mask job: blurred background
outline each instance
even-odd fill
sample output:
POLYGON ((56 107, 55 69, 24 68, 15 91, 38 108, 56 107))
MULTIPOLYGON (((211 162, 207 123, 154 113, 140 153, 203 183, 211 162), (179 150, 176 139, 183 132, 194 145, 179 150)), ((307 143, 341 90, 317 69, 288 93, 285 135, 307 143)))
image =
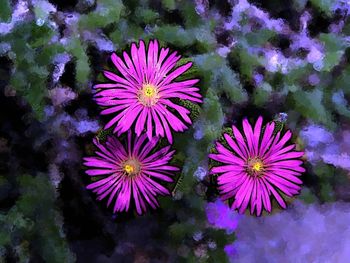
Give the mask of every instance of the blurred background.
POLYGON ((252 262, 348 262, 350 255, 350 83, 350 23, 349 18, 350 2, 345 0, 294 0, 288 1, 204 0, 0 0, 0 262, 252 262), (84 173, 82 157, 93 153, 92 139, 100 134, 107 118, 99 116, 99 109, 92 99, 92 85, 105 80, 100 72, 104 69, 114 70, 109 57, 112 52, 129 51, 130 43, 157 38, 162 46, 169 47, 194 63, 190 75, 201 79, 200 86, 204 101, 192 127, 186 133, 174 135, 175 160, 182 164, 182 172, 178 175, 179 181, 172 189, 172 196, 160 198, 161 208, 139 217, 134 213, 113 214, 104 202, 97 202, 93 194, 84 188, 91 180, 84 173), (207 154, 224 128, 234 124, 240 125, 242 118, 247 116, 253 123, 261 114, 266 122, 274 120, 293 132, 293 141, 306 152, 304 166, 307 171, 302 178, 304 185, 301 194, 293 199, 288 199, 288 208, 284 212, 274 202, 273 213, 257 218, 248 214, 239 215, 218 199, 213 181, 208 174, 207 154))

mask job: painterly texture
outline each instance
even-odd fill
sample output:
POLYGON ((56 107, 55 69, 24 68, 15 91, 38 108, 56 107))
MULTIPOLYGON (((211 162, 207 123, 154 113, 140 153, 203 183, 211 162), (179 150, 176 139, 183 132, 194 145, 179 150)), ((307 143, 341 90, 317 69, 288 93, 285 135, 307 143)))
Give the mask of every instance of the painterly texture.
MULTIPOLYGON (((334 262, 338 251, 340 263, 348 254, 347 235, 349 228, 347 206, 350 200, 350 143, 350 95, 349 2, 344 0, 275 0, 271 1, 245 0, 60 0, 0 0, 0 159, 0 262, 145 262, 248 262, 257 259, 261 262, 294 262, 298 259, 319 262, 334 262), (190 124, 178 116, 188 129, 180 133, 172 131, 174 154, 171 165, 181 168, 168 188, 172 196, 158 196, 160 208, 138 215, 136 209, 118 213, 106 207, 107 198, 99 203, 95 194, 85 188, 96 180, 86 175, 82 159, 86 156, 94 156, 96 149, 92 139, 98 139, 102 145, 116 126, 104 131, 105 126, 115 115, 100 115, 102 108, 94 101, 95 85, 112 82, 103 75, 104 70, 120 74, 110 57, 114 53, 124 59, 123 50, 131 56, 131 45, 145 42, 145 50, 156 38, 160 47, 181 56, 174 69, 192 62, 191 67, 174 81, 197 78, 202 104, 177 99, 173 102, 189 111, 190 124), (275 129, 283 134, 290 129, 293 134, 291 141, 301 151, 305 151, 303 158, 305 172, 299 177, 303 184, 299 195, 293 197, 283 196, 288 208, 282 209, 272 197, 271 214, 263 212, 259 218, 246 211, 243 216, 231 209, 230 202, 223 202, 209 171, 208 154, 217 140, 221 141, 224 133, 231 134, 227 127, 240 126, 245 117, 253 124, 262 115, 265 123, 275 122, 275 129)), ((168 145, 165 132, 159 146, 168 145)), ((157 133, 153 122, 152 138, 157 133)))
POLYGON ((189 117, 190 110, 173 102, 171 99, 179 99, 194 102, 202 102, 201 96, 198 92, 199 88, 194 86, 200 79, 191 79, 180 81, 175 81, 192 66, 191 61, 177 68, 174 68, 181 57, 174 52, 170 53, 168 48, 159 48, 158 40, 150 41, 147 48, 141 39, 138 47, 134 42, 131 46, 131 57, 124 50, 123 54, 124 62, 117 54, 112 54, 111 58, 120 75, 105 70, 104 75, 113 83, 99 84, 94 87, 99 91, 95 94, 96 101, 99 105, 107 108, 100 113, 103 114, 116 114, 104 127, 107 129, 116 124, 113 131, 119 135, 130 129, 135 122, 135 132, 139 137, 145 128, 148 138, 152 140, 153 127, 155 127, 155 136, 167 137, 171 144, 173 141, 171 131, 182 132, 187 129, 186 124, 172 112, 168 109, 173 109, 187 124, 193 123, 189 117))
POLYGON ((266 124, 263 131, 263 118, 259 116, 253 128, 247 119, 243 120, 243 129, 242 133, 233 125, 232 127, 233 137, 226 133, 223 134, 227 147, 216 141, 215 149, 217 153, 208 154, 210 158, 220 163, 210 169, 210 174, 219 174, 217 178, 218 187, 221 197, 225 200, 233 198, 232 209, 236 209, 242 214, 249 206, 251 215, 256 211, 257 216, 261 215, 263 207, 267 212, 271 212, 271 203, 270 196, 274 197, 282 208, 286 208, 286 204, 279 192, 291 197, 299 193, 302 182, 299 178, 305 170, 301 165, 303 162, 299 159, 305 154, 302 152, 294 151, 296 144, 290 144, 290 140, 292 135, 289 130, 282 136, 280 131, 274 134, 275 128, 275 122, 266 124))
POLYGON ((128 133, 127 144, 123 145, 117 138, 108 136, 105 146, 96 140, 94 142, 98 149, 96 152, 97 157, 85 157, 84 160, 87 167, 86 174, 90 176, 98 176, 103 177, 87 186, 88 189, 92 189, 97 195, 99 200, 108 198, 107 207, 112 203, 114 212, 129 211, 131 204, 135 205, 137 213, 141 214, 147 210, 146 204, 150 205, 153 209, 159 206, 156 195, 169 195, 170 191, 156 181, 173 182, 174 172, 179 171, 179 167, 168 165, 175 151, 170 151, 170 146, 154 151, 160 139, 147 140, 145 135, 134 138, 130 131, 128 133))

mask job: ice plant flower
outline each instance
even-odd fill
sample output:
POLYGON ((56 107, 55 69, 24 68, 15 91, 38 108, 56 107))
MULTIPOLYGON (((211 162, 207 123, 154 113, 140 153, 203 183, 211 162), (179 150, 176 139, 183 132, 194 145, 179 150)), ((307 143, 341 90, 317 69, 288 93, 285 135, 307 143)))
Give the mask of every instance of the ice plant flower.
POLYGON ((110 83, 98 84, 93 87, 98 90, 95 94, 95 100, 101 106, 106 107, 100 114, 111 114, 116 115, 106 124, 105 128, 107 129, 115 125, 114 132, 119 135, 129 130, 135 122, 135 133, 139 136, 145 129, 150 140, 153 135, 153 128, 155 128, 155 136, 164 137, 165 135, 172 144, 172 136, 171 129, 177 132, 181 132, 188 128, 186 124, 191 124, 190 114, 189 110, 175 103, 174 98, 186 100, 196 103, 202 102, 201 96, 198 92, 200 88, 193 86, 199 82, 199 79, 192 79, 180 81, 174 81, 192 66, 191 62, 186 63, 176 68, 177 63, 181 57, 174 52, 169 54, 169 48, 159 48, 158 40, 150 41, 147 50, 143 41, 141 40, 138 47, 134 42, 131 46, 131 57, 127 52, 123 51, 123 59, 114 53, 111 55, 111 59, 119 73, 113 73, 108 71, 104 71, 105 77, 112 81, 110 83))
POLYGON ((302 182, 298 177, 306 170, 301 166, 303 162, 300 159, 304 153, 298 151, 294 151, 295 144, 286 145, 292 135, 289 130, 282 136, 281 131, 274 135, 274 130, 275 126, 274 122, 268 123, 263 131, 262 126, 263 118, 259 117, 253 129, 247 119, 243 119, 243 134, 234 126, 232 126, 233 134, 233 138, 228 134, 224 134, 226 148, 221 142, 216 142, 216 149, 217 153, 209 154, 209 158, 215 160, 221 164, 211 168, 210 174, 218 174, 217 182, 220 195, 225 200, 233 198, 232 208, 237 210, 242 213, 250 206, 250 213, 253 214, 255 209, 258 216, 261 214, 263 207, 267 212, 271 212, 271 196, 274 196, 277 201, 282 208, 286 208, 286 204, 282 197, 280 192, 290 197, 299 193, 302 182))
POLYGON ((159 181, 169 182, 173 181, 172 177, 179 168, 168 164, 172 157, 175 151, 170 149, 170 146, 166 146, 159 150, 154 149, 158 142, 158 138, 154 137, 152 140, 148 140, 145 134, 133 140, 130 130, 125 147, 115 136, 109 136, 105 144, 102 144, 95 139, 94 143, 97 147, 96 156, 84 158, 84 165, 88 167, 86 174, 90 176, 103 176, 101 179, 86 186, 97 194, 97 200, 108 198, 107 206, 114 202, 114 212, 128 211, 133 203, 135 205, 137 213, 141 214, 147 210, 146 204, 148 204, 154 209, 159 206, 156 196, 170 194, 169 190, 160 184, 159 181))

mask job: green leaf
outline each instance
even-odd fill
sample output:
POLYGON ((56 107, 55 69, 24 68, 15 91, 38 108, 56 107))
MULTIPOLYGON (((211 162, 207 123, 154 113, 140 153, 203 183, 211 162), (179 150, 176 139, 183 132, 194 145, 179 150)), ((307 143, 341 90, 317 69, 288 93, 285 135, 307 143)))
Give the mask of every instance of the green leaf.
POLYGON ((326 183, 321 184, 320 195, 322 201, 329 202, 335 201, 336 199, 333 189, 332 185, 328 182, 326 183))
POLYGON ((67 46, 67 48, 70 52, 75 58, 76 66, 76 79, 79 85, 80 90, 85 89, 89 79, 90 71, 89 59, 85 51, 85 49, 78 38, 73 38, 67 46))
POLYGON ((179 223, 175 223, 170 226, 169 227, 169 232, 172 238, 172 241, 178 242, 183 240, 186 236, 190 229, 189 229, 188 225, 184 224, 185 223, 181 224, 179 223))
POLYGON ((302 200, 306 203, 313 203, 317 201, 317 197, 311 192, 309 188, 305 187, 303 187, 299 196, 298 195, 298 199, 302 200))
POLYGON ((328 112, 323 104, 323 91, 317 89, 314 90, 309 92, 300 90, 296 91, 292 96, 295 104, 293 106, 300 114, 306 118, 310 118, 318 122, 325 124, 329 126, 332 125, 331 114, 328 112))
MULTIPOLYGON (((181 14, 184 19, 185 27, 188 28, 192 28, 204 24, 202 17, 196 12, 195 5, 193 1, 181 1, 181 2, 178 6, 179 11, 180 9, 181 14)), ((207 23, 211 23, 211 21, 204 21, 207 23)))
POLYGON ((215 35, 211 32, 209 28, 205 27, 197 27, 190 30, 189 29, 189 33, 194 35, 197 41, 197 49, 201 52, 207 52, 214 49, 215 48, 217 43, 216 40, 215 35))
POLYGON ((246 40, 249 45, 252 46, 259 46, 263 45, 276 35, 277 34, 273 31, 267 29, 263 29, 256 32, 250 32, 245 35, 246 40))
POLYGON ((327 52, 336 52, 345 48, 348 46, 349 46, 348 41, 342 37, 333 33, 327 33, 329 34, 321 33, 319 37, 320 40, 324 45, 327 52))
POLYGON ((320 10, 321 11, 327 14, 327 15, 331 15, 331 8, 334 2, 332 1, 334 0, 310 0, 311 4, 320 10))
POLYGON ((224 66, 219 73, 219 75, 217 79, 217 88, 223 92, 224 93, 225 93, 229 100, 233 103, 240 103, 244 102, 248 100, 248 96, 246 92, 242 87, 239 80, 238 81, 238 76, 230 69, 226 66, 224 66))
POLYGON ((113 134, 113 131, 114 127, 112 127, 108 129, 103 129, 99 130, 97 135, 96 136, 97 140, 100 142, 104 143, 106 140, 108 136, 113 134))
POLYGON ((259 58, 258 57, 251 54, 244 48, 239 46, 238 46, 230 53, 229 58, 230 60, 235 61, 235 64, 237 64, 239 68, 240 72, 241 75, 249 80, 252 79, 253 72, 255 71, 256 67, 260 66, 259 58))
POLYGON ((175 0, 162 0, 162 4, 165 9, 170 10, 174 10, 176 8, 176 4, 175 0))
POLYGON ((247 96, 246 92, 242 87, 235 72, 232 71, 227 65, 225 59, 216 54, 212 53, 211 54, 207 54, 196 56, 194 60, 195 65, 201 70, 201 74, 203 78, 204 82, 208 82, 219 94, 225 93, 232 103, 241 103, 247 100, 247 96))
POLYGON ((284 82, 289 86, 290 90, 296 89, 300 89, 300 88, 297 83, 301 80, 299 79, 303 79, 311 73, 309 72, 313 72, 314 70, 309 63, 304 66, 298 67, 291 70, 288 74, 284 76, 284 82))
MULTIPOLYGON (((208 91, 206 96, 202 107, 204 113, 206 117, 206 121, 212 122, 214 125, 220 124, 223 119, 223 114, 221 104, 216 94, 210 89, 208 91)), ((217 135, 213 135, 213 139, 220 135, 221 131, 221 127, 216 127, 219 128, 214 130, 216 131, 212 131, 217 135)), ((209 126, 209 124, 206 128, 206 131, 211 130, 209 126)))
POLYGON ((8 22, 10 20, 11 16, 11 8, 10 4, 8 0, 0 0, 0 22, 8 22))
POLYGON ((33 24, 29 40, 28 41, 29 45, 33 48, 37 48, 41 46, 46 45, 54 34, 54 32, 49 27, 45 25, 41 26, 37 26, 36 24, 33 24))
POLYGON ((17 227, 25 228, 21 232, 30 230, 32 233, 31 239, 32 249, 39 253, 45 262, 51 262, 55 263, 66 262, 75 262, 75 257, 71 253, 63 235, 62 227, 57 224, 59 217, 58 213, 53 208, 55 204, 54 190, 46 175, 41 174, 34 177, 26 175, 20 177, 20 185, 21 195, 14 208, 11 209, 15 218, 8 222, 15 222, 17 227), (19 214, 23 214, 23 217, 18 217, 19 214))
POLYGON ((44 98, 46 97, 47 91, 44 87, 37 85, 39 86, 31 86, 28 90, 27 94, 24 96, 28 102, 31 106, 36 118, 40 120, 44 117, 44 106, 45 108, 44 98))
POLYGON ((256 106, 261 107, 265 105, 268 101, 271 93, 271 86, 267 83, 263 83, 266 84, 262 86, 255 89, 253 96, 253 102, 256 106))
POLYGON ((190 32, 185 30, 185 29, 180 26, 165 25, 156 29, 155 33, 154 31, 154 36, 158 39, 177 46, 182 47, 188 46, 194 44, 195 40, 195 36, 190 32))
POLYGON ((325 181, 332 178, 334 175, 335 169, 333 166, 329 165, 328 165, 324 163, 318 162, 314 169, 314 173, 319 177, 321 178, 321 180, 325 181))
POLYGON ((323 61, 324 61, 322 69, 324 71, 330 71, 337 65, 338 65, 344 53, 344 51, 340 50, 341 51, 333 52, 327 52, 325 56, 323 61))
POLYGON ((330 34, 320 34, 320 40, 324 45, 326 52, 325 51, 325 56, 323 62, 324 64, 322 68, 323 71, 330 71, 334 66, 338 65, 341 59, 345 52, 345 49, 348 45, 348 43, 341 37, 332 33, 328 33, 330 34))
POLYGON ((2 227, 0 231, 0 247, 2 247, 6 245, 9 245, 11 241, 10 232, 5 230, 4 227, 4 225, 6 222, 2 215, 0 217, 0 222, 2 226, 2 227))
POLYGON ((122 13, 124 6, 121 0, 102 0, 97 2, 97 6, 94 11, 87 14, 81 16, 79 20, 79 29, 84 30, 88 29, 91 30, 96 29, 103 28, 110 24, 118 22, 122 13))
POLYGON ((192 121, 193 122, 199 117, 201 110, 200 106, 197 104, 191 102, 187 100, 182 100, 180 99, 178 104, 190 110, 190 118, 192 121))
POLYGON ((141 23, 145 23, 147 24, 152 23, 157 19, 159 18, 159 14, 156 12, 150 9, 146 9, 141 7, 137 7, 135 11, 135 15, 134 19, 138 22, 141 23))

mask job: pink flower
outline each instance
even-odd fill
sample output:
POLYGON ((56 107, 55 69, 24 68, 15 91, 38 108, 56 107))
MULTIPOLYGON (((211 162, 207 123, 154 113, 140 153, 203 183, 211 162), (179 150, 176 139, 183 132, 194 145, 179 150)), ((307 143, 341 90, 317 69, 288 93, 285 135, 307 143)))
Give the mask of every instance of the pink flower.
POLYGON ((85 172, 90 176, 103 176, 104 178, 88 185, 87 188, 98 194, 97 200, 101 200, 108 197, 107 206, 114 202, 114 212, 128 211, 133 199, 138 215, 146 211, 146 202, 154 209, 159 205, 156 199, 156 195, 167 195, 171 193, 157 181, 173 182, 172 176, 174 172, 179 170, 179 168, 168 165, 175 151, 170 151, 170 145, 156 151, 154 149, 158 142, 158 138, 153 138, 150 142, 145 134, 138 137, 132 142, 131 132, 129 132, 126 146, 113 136, 107 138, 105 145, 100 144, 95 138, 94 143, 98 148, 97 156, 84 158, 84 164, 90 168, 85 172))
POLYGON ((286 204, 280 194, 280 192, 288 196, 298 195, 302 181, 298 178, 305 169, 301 166, 303 162, 299 159, 305 153, 294 151, 295 145, 284 146, 288 142, 292 135, 289 129, 281 138, 281 133, 273 134, 275 125, 273 121, 265 126, 265 130, 262 129, 262 117, 259 117, 253 130, 247 119, 243 120, 243 127, 244 137, 235 126, 232 126, 233 132, 233 138, 227 134, 223 135, 230 149, 226 148, 220 143, 216 141, 216 146, 217 154, 210 154, 208 157, 223 164, 219 166, 213 167, 210 172, 212 174, 219 174, 218 179, 219 190, 220 194, 224 200, 234 198, 232 208, 238 210, 241 214, 245 211, 250 203, 250 213, 253 214, 255 209, 258 216, 261 214, 263 206, 267 212, 271 212, 271 201, 270 196, 273 195, 281 207, 286 208, 286 204))
POLYGON ((180 81, 175 81, 175 79, 185 72, 192 66, 191 62, 185 64, 175 69, 176 63, 180 60, 181 56, 177 56, 176 51, 169 55, 169 49, 161 48, 159 52, 159 47, 157 39, 149 43, 147 52, 144 42, 140 40, 138 49, 134 42, 131 46, 131 58, 127 52, 123 52, 123 59, 115 54, 110 55, 112 60, 118 71, 118 75, 108 71, 104 71, 104 75, 113 82, 95 85, 96 92, 95 99, 99 105, 106 107, 100 114, 114 114, 115 116, 109 121, 105 127, 107 129, 115 125, 114 132, 119 135, 129 130, 135 122, 135 132, 139 136, 145 128, 149 139, 151 139, 153 134, 153 128, 155 128, 155 135, 162 137, 166 136, 171 144, 172 138, 171 129, 177 132, 181 132, 188 128, 186 123, 191 124, 191 120, 189 117, 190 111, 184 107, 176 104, 173 99, 177 98, 194 102, 202 102, 198 87, 193 87, 200 79, 192 79, 180 81))

